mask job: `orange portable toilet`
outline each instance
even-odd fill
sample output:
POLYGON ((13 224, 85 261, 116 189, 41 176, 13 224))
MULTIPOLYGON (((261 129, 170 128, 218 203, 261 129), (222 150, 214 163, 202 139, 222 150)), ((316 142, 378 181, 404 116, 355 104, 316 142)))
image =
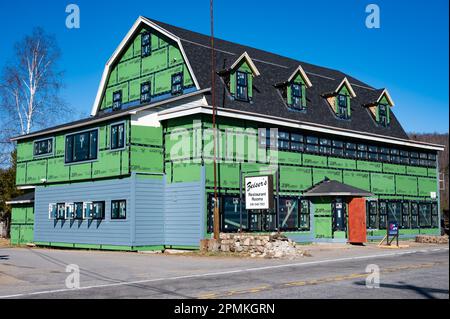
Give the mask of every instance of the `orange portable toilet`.
POLYGON ((348 242, 356 244, 363 243, 367 242, 366 221, 366 202, 365 198, 352 198, 349 204, 348 221, 348 242))

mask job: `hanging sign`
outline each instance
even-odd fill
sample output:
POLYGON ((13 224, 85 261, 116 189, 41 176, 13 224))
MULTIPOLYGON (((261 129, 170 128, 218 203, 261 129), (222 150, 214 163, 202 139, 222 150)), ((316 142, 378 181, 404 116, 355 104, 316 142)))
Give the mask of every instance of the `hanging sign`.
POLYGON ((260 210, 273 209, 274 202, 273 199, 273 175, 264 175, 266 176, 261 176, 245 177, 245 201, 247 210, 260 210))

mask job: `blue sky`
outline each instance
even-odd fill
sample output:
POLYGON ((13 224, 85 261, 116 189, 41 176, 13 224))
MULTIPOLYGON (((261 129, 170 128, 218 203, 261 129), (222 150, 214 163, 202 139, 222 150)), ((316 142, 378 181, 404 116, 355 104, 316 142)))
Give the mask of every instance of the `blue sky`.
MULTIPOLYGON (((448 132, 449 100, 449 31, 448 0, 411 1, 403 0, 358 0, 350 1, 326 0, 306 1, 302 0, 276 1, 215 0, 215 32, 217 37, 259 48, 311 63, 341 70, 373 86, 388 88, 396 104, 393 110, 407 131, 432 132, 448 132), (365 8, 371 2, 381 7, 381 29, 369 29, 365 27, 365 8)), ((83 0, 61 1, 48 0, 32 1, 0 1, 0 68, 7 61, 13 58, 13 46, 15 42, 30 32, 34 26, 42 26, 46 31, 55 35, 63 54, 60 65, 65 72, 65 85, 63 96, 76 111, 75 117, 85 117, 89 115, 104 65, 138 16, 142 15, 209 35, 209 0, 183 1, 129 0, 125 2, 83 0), (65 9, 70 2, 79 5, 81 13, 81 29, 67 29, 65 25, 66 14, 65 9)))

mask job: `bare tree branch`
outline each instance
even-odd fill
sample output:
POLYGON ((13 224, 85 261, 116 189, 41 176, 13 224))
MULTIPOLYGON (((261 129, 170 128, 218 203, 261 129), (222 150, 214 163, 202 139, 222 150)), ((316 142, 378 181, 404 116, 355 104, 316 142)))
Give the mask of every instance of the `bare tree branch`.
POLYGON ((47 35, 42 28, 35 28, 31 34, 25 37, 15 45, 15 60, 5 66, 0 76, 0 141, 0 154, 10 153, 11 149, 5 146, 10 138, 15 135, 28 134, 33 131, 47 127, 70 117, 66 103, 59 97, 59 91, 62 86, 62 72, 58 70, 58 62, 60 55, 60 51, 53 36, 47 35))

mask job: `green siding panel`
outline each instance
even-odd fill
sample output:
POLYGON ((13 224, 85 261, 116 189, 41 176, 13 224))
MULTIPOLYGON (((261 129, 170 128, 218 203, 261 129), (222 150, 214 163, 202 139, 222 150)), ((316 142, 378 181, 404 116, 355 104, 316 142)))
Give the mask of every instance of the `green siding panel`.
POLYGON ((339 182, 342 182, 342 171, 338 170, 330 169, 326 169, 314 168, 313 171, 313 183, 316 184, 324 180, 326 177, 331 180, 335 180, 339 182))
POLYGON ((381 172, 382 170, 382 163, 365 161, 357 161, 357 169, 360 170, 377 172, 381 172))
POLYGON ((37 160, 39 161, 28 162, 27 167, 27 178, 26 183, 28 184, 32 184, 41 183, 41 180, 46 179, 47 164, 47 160, 37 160))
POLYGON ((370 174, 366 172, 344 171, 343 174, 343 183, 348 185, 362 189, 368 191, 370 191, 370 174))
POLYGON ((371 173, 371 190, 373 193, 380 194, 395 194, 395 175, 385 174, 371 173))
POLYGON ((11 222, 13 224, 22 224, 26 223, 27 215, 27 207, 25 206, 19 206, 15 207, 12 207, 12 211, 11 222))
POLYGON ((284 166, 280 166, 280 190, 289 190, 304 191, 312 186, 312 173, 310 168, 298 167, 284 166))
POLYGON ((338 158, 330 157, 328 159, 328 166, 333 168, 350 169, 356 169, 356 161, 354 160, 338 158))
POLYGON ((68 181, 69 179, 69 166, 64 164, 64 159, 65 158, 62 157, 58 158, 53 158, 48 160, 48 168, 47 179, 49 183, 55 182, 59 182, 68 181))
POLYGON ((326 167, 327 165, 327 158, 323 156, 313 155, 307 154, 303 154, 303 164, 306 166, 319 166, 326 167))
POLYGON ((413 175, 426 176, 428 175, 428 171, 426 167, 419 167, 411 166, 407 166, 407 174, 409 175, 413 175))
POLYGON ((393 173, 400 174, 405 174, 406 172, 406 166, 402 165, 393 164, 383 163, 383 172, 393 173))
POLYGON ((396 178, 396 193, 400 195, 417 196, 418 194, 417 188, 418 186, 417 177, 409 176, 403 176, 397 175, 396 178))
POLYGON ((419 196, 431 197, 430 196, 430 192, 437 192, 437 184, 436 179, 424 178, 419 177, 418 180, 419 196))
POLYGON ((131 146, 131 170, 137 172, 163 172, 163 151, 161 148, 138 146, 131 146))

